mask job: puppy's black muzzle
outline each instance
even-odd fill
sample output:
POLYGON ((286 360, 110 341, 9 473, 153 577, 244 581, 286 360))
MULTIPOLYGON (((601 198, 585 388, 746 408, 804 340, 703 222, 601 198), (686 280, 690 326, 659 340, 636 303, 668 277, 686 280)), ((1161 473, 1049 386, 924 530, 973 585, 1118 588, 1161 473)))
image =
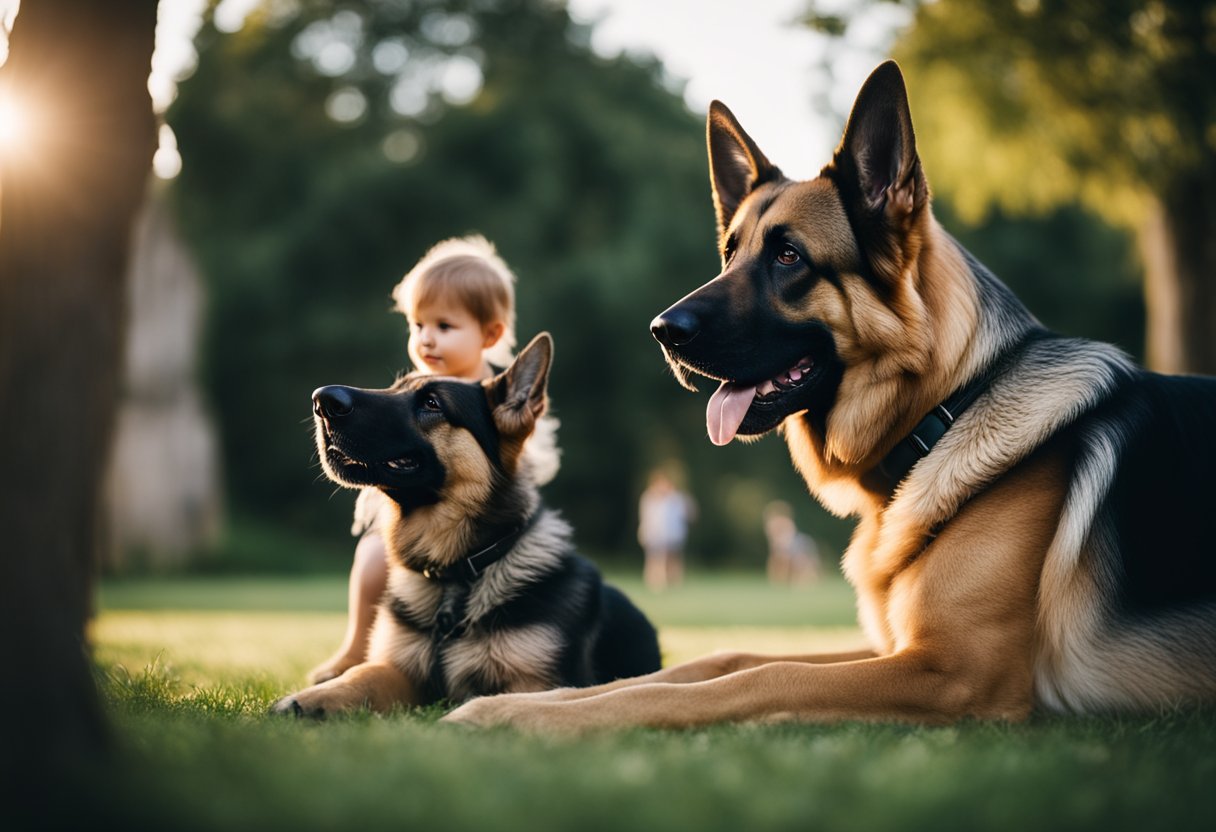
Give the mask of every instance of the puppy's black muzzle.
POLYGON ((329 419, 350 415, 354 409, 354 399, 350 389, 339 385, 329 385, 317 389, 312 393, 313 410, 314 414, 323 418, 329 419))
POLYGON ((376 487, 398 503, 412 507, 435 502, 445 479, 445 470, 419 424, 417 394, 410 391, 370 390, 340 385, 328 385, 316 389, 312 395, 312 407, 317 423, 316 441, 326 473, 337 483, 351 487, 376 487))

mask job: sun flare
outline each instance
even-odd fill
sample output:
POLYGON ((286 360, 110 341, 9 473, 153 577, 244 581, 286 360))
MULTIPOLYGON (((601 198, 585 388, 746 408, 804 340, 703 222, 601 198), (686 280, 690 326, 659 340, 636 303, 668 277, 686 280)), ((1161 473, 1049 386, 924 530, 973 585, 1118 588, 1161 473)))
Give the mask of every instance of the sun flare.
POLYGON ((16 97, 6 90, 0 89, 0 154, 11 157, 22 152, 28 148, 33 138, 34 130, 33 120, 28 108, 16 97))

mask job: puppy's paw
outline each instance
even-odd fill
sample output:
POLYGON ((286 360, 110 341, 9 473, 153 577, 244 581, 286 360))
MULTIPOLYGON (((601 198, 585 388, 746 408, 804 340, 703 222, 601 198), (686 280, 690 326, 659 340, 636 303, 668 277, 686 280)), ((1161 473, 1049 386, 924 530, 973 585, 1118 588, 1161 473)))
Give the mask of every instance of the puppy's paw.
POLYGON ((331 715, 363 706, 365 702, 359 692, 343 685, 330 682, 314 686, 282 698, 271 707, 271 713, 277 715, 293 716, 298 718, 323 719, 331 715))
POLYGON ((320 719, 324 717, 324 712, 314 713, 307 713, 294 694, 282 698, 275 702, 271 707, 269 713, 273 715, 282 716, 290 716, 298 718, 303 718, 307 717, 320 719))

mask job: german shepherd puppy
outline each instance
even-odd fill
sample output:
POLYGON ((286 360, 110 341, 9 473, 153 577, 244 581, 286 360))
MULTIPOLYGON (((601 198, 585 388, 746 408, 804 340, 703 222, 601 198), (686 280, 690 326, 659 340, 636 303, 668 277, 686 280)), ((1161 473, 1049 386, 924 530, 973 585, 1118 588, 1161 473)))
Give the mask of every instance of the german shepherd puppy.
POLYGON ((791 181, 769 162, 727 109, 715 101, 708 117, 708 146, 723 272, 655 318, 651 328, 678 380, 690 388, 697 373, 721 383, 708 402, 707 433, 717 445, 780 428, 809 489, 833 512, 861 518, 842 565, 858 596, 859 620, 874 650, 839 655, 714 656, 639 679, 588 690, 474 700, 448 716, 455 721, 575 730, 596 726, 688 726, 727 720, 893 720, 943 722, 969 717, 1021 720, 1035 708, 1082 713, 1148 709, 1216 700, 1216 548, 1209 521, 1216 498, 1216 379, 1166 377, 1142 371, 1112 346, 1050 334, 999 281, 938 226, 930 210, 928 186, 918 158, 904 82, 894 62, 878 67, 860 91, 835 157, 813 181, 791 181))
POLYGON ((478 385, 429 375, 410 374, 385 391, 373 391, 337 386, 322 387, 313 394, 318 449, 327 475, 342 486, 379 488, 391 501, 391 519, 385 530, 390 575, 369 643, 367 660, 338 677, 281 699, 272 710, 304 716, 320 716, 365 705, 376 711, 502 692, 537 691, 560 686, 584 686, 657 671, 661 665, 656 633, 643 614, 616 589, 604 584, 596 567, 573 552, 568 525, 542 504, 522 448, 545 409, 553 341, 545 332, 532 341, 505 372, 478 385))

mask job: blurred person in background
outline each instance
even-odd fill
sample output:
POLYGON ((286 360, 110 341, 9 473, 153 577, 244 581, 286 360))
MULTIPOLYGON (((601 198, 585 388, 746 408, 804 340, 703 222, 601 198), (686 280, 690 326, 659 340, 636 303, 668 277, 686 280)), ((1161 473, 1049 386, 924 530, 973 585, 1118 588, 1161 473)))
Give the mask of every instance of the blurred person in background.
POLYGON ((820 560, 816 543, 810 536, 798 531, 789 504, 783 501, 772 501, 764 510, 764 529, 768 543, 767 574, 770 582, 776 585, 807 586, 818 580, 820 573, 820 560))
POLYGON ((696 517, 696 507, 691 498, 677 487, 671 475, 662 468, 656 468, 650 473, 649 484, 640 497, 638 539, 645 553, 644 578, 647 585, 652 591, 661 591, 669 587, 677 586, 683 581, 684 563, 684 549, 689 525, 696 517))

